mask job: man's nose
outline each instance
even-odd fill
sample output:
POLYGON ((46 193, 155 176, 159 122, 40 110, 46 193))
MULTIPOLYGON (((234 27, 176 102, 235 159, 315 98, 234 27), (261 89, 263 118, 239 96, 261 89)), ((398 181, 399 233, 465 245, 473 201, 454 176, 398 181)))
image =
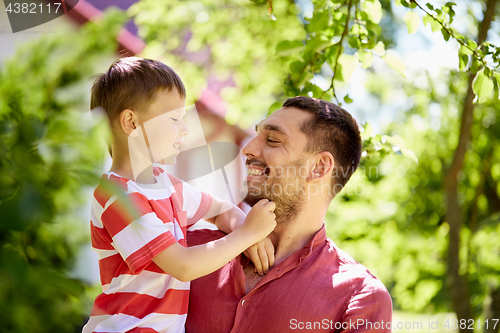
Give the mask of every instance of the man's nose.
POLYGON ((255 137, 245 145, 242 149, 242 154, 246 157, 259 157, 260 155, 259 142, 258 137, 255 137))

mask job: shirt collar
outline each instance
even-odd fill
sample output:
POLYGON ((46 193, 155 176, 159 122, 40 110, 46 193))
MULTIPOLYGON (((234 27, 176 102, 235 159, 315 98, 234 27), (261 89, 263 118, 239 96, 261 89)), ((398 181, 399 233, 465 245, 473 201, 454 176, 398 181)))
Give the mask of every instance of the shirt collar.
POLYGON ((326 239, 326 230, 325 223, 323 223, 322 227, 318 230, 311 240, 307 243, 301 251, 302 253, 300 257, 303 258, 308 256, 313 252, 313 248, 321 244, 323 244, 326 239))
MULTIPOLYGON (((313 249, 319 245, 324 243, 326 239, 326 228, 324 222, 322 226, 302 249, 297 251, 284 261, 285 262, 289 261, 289 259, 300 262, 301 259, 306 257, 310 255, 313 251, 313 249), (294 259, 290 259, 293 257, 294 259)), ((245 267, 251 261, 243 255, 241 255, 240 260, 241 267, 245 267)))

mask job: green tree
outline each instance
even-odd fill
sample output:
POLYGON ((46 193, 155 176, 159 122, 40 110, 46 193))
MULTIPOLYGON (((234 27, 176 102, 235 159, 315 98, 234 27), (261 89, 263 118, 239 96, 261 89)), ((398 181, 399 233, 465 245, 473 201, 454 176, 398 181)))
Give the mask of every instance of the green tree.
POLYGON ((86 287, 81 281, 68 276, 77 247, 88 239, 88 229, 82 218, 79 209, 83 199, 84 187, 98 182, 100 168, 106 153, 101 142, 106 126, 92 124, 87 102, 90 78, 98 63, 110 57, 116 49, 116 36, 125 18, 123 14, 109 12, 104 20, 86 25, 77 33, 56 34, 25 45, 9 60, 3 64, 0 73, 0 298, 0 331, 12 333, 39 332, 79 332, 90 301, 85 297, 86 287))

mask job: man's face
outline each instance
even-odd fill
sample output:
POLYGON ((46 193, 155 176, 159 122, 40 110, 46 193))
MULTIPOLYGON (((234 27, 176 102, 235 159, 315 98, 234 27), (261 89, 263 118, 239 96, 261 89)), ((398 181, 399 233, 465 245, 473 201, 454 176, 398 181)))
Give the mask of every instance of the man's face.
POLYGON ((305 179, 307 175, 306 162, 310 154, 305 151, 307 136, 300 130, 300 126, 306 121, 311 119, 312 115, 292 107, 278 110, 265 119, 256 126, 257 136, 244 147, 242 151, 247 159, 247 181, 248 193, 244 201, 252 206, 262 198, 266 198, 276 203, 276 214, 278 222, 283 222, 298 212, 305 199, 304 187, 306 183, 305 179))

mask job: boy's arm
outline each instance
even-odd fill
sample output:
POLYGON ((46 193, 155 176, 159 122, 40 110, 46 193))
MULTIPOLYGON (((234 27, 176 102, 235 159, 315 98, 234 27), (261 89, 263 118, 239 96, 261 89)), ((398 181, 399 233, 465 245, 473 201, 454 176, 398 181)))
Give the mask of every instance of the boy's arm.
MULTIPOLYGON (((204 214, 199 216, 197 212, 192 211, 188 214, 192 217, 190 222, 194 224, 197 220, 202 219, 216 225, 218 229, 228 234, 239 228, 245 219, 245 214, 236 206, 232 204, 214 197, 210 196, 210 207, 203 209, 204 214)), ((267 238, 250 246, 246 251, 242 251, 254 264, 257 272, 261 275, 269 270, 269 267, 274 266, 274 248, 270 240, 267 238)), ((168 177, 174 186, 178 186, 179 193, 184 196, 184 202, 199 202, 199 197, 209 196, 208 194, 202 193, 197 189, 171 175, 168 177), (182 186, 177 185, 182 184, 182 186)), ((197 205, 195 209, 199 209, 197 205)))
POLYGON ((252 209, 243 225, 228 235, 221 239, 197 246, 185 248, 177 243, 170 246, 154 257, 153 260, 158 266, 168 274, 182 281, 189 281, 208 274, 218 269, 252 245, 266 237, 276 226, 274 211, 275 204, 264 199, 256 204, 252 209))
POLYGON ((243 225, 246 215, 240 208, 235 205, 212 196, 212 203, 210 208, 206 214, 202 218, 204 220, 217 226, 217 228, 227 234, 231 233, 243 225))

